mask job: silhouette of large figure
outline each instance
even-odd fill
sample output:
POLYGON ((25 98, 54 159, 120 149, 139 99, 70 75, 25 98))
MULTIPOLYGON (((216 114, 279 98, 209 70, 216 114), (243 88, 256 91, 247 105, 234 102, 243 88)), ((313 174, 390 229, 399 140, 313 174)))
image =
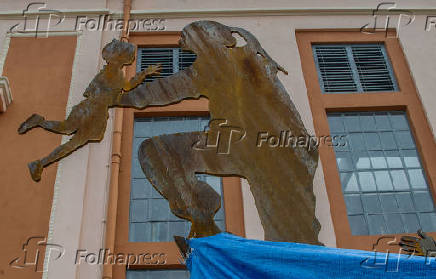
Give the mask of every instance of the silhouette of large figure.
POLYGON ((282 138, 284 133, 305 138, 309 137, 297 111, 277 76, 278 70, 286 73, 265 51, 253 35, 241 28, 229 27, 213 21, 199 21, 190 24, 183 29, 180 42, 182 49, 194 52, 198 56, 192 66, 173 75, 138 87, 127 94, 121 96, 120 104, 141 109, 148 106, 165 105, 189 98, 208 97, 211 121, 207 132, 180 133, 155 137, 146 140, 141 144, 138 157, 143 170, 150 182, 169 202, 172 212, 179 217, 192 222, 190 237, 208 236, 220 232, 212 219, 220 206, 220 198, 209 185, 197 179, 195 173, 204 173, 220 176, 236 175, 247 179, 251 188, 267 240, 304 242, 318 244, 319 223, 315 216, 315 199, 312 188, 313 177, 317 166, 318 154, 315 147, 306 145, 278 144, 272 141, 278 137, 282 138), (240 47, 236 46, 235 33, 245 39, 246 44, 240 47), (265 137, 272 135, 276 137, 270 139, 265 137))

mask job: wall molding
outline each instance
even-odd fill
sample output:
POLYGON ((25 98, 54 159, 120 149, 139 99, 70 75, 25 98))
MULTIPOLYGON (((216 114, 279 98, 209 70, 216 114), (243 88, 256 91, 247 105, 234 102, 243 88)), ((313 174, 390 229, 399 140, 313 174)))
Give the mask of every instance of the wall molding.
MULTIPOLYGON (((162 9, 140 10, 131 10, 131 16, 136 17, 140 16, 153 17, 180 18, 208 16, 239 16, 243 17, 252 16, 315 16, 338 15, 373 15, 376 7, 367 8, 361 7, 357 7, 345 8, 341 7, 323 8, 313 8, 309 7, 297 8, 278 7, 276 8, 255 8, 201 9, 162 9)), ((104 9, 60 9, 56 11, 64 14, 66 18, 76 17, 80 15, 85 16, 92 16, 109 15, 113 18, 123 18, 123 11, 104 9)), ((380 14, 385 14, 396 15, 407 12, 411 12, 415 15, 436 15, 436 8, 399 7, 391 10, 384 9, 379 11, 380 14)), ((16 11, 0 11, 0 19, 12 19, 23 18, 23 11, 16 11)), ((40 15, 49 15, 50 11, 30 11, 25 14, 31 16, 40 15)))
MULTIPOLYGON (((50 35, 59 36, 66 36, 77 35, 77 39, 76 46, 72 68, 70 86, 68 94, 67 104, 66 111, 66 117, 68 116, 72 108, 73 104, 73 94, 75 89, 73 85, 76 81, 77 78, 78 60, 80 54, 80 50, 81 36, 82 32, 72 31, 70 32, 49 32, 50 35)), ((62 173, 63 175, 63 168, 64 170, 62 159, 58 164, 55 182, 54 184, 52 204, 49 222, 49 226, 47 238, 47 243, 52 243, 55 227, 56 208, 59 200, 59 196, 62 173)), ((45 252, 44 259, 43 272, 42 279, 48 279, 49 261, 50 253, 45 252)), ((66 136, 62 136, 61 144, 66 143, 72 136, 66 136)))
MULTIPOLYGON (((157 16, 171 18, 210 16, 239 16, 243 17, 256 16, 315 16, 338 15, 373 15, 375 8, 243 8, 241 9, 197 9, 175 10, 132 10, 131 13, 132 17, 139 16, 157 16)), ((436 14, 436 9, 431 8, 431 9, 416 8, 410 7, 412 8, 406 8, 387 10, 379 10, 380 14, 384 13, 392 15, 397 15, 405 12, 406 11, 411 12, 416 15, 425 15, 436 14)))

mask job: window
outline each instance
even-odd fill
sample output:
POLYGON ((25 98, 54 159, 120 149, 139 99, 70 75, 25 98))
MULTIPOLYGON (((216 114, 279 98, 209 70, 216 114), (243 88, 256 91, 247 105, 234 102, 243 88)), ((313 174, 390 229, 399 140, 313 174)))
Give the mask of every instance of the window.
POLYGON ((364 44, 342 45, 323 45, 313 45, 314 57, 318 72, 320 85, 323 93, 349 93, 391 91, 397 91, 397 86, 393 75, 392 70, 384 45, 380 44, 364 44))
MULTIPOLYGON (((116 206, 117 212, 114 245, 116 253, 139 255, 145 254, 149 256, 159 255, 146 263, 134 264, 128 268, 124 265, 117 264, 106 267, 105 272, 112 273, 112 278, 122 279, 181 278, 189 278, 189 274, 181 263, 179 251, 173 239, 173 235, 188 235, 190 223, 178 218, 171 214, 167 201, 160 196, 148 182, 141 169, 137 157, 137 148, 144 139, 162 134, 203 130, 209 121, 208 102, 204 97, 197 100, 185 100, 179 103, 166 106, 150 107, 142 111, 129 108, 123 109, 123 123, 121 145, 121 154, 117 203, 108 206, 116 206)), ((152 32, 136 34, 131 32, 129 40, 138 46, 137 63, 127 68, 127 76, 133 77, 136 72, 142 70, 150 65, 161 63, 164 68, 161 75, 151 78, 162 78, 185 68, 192 64, 195 59, 194 54, 181 51, 177 46, 180 34, 176 32, 152 32)), ((241 186, 239 177, 216 177, 203 174, 197 176, 211 185, 222 196, 222 206, 215 216, 216 223, 222 229, 241 236, 245 235, 244 229, 241 186)))
POLYGON ((336 158, 349 221, 353 235, 367 235, 409 233, 415 233, 420 227, 425 231, 436 231, 436 215, 433 202, 410 128, 404 112, 348 112, 344 113, 329 113, 328 118, 331 134, 347 135, 347 145, 335 147, 336 158))
POLYGON ((319 150, 337 243, 337 247, 372 250, 382 234, 402 235, 415 232, 420 227, 434 237, 436 233, 435 191, 436 151, 433 137, 402 50, 394 31, 389 31, 391 37, 386 37, 382 31, 371 35, 351 30, 325 31, 302 30, 295 31, 316 132, 318 136, 331 135, 345 136, 347 145, 343 146, 320 146, 319 150))

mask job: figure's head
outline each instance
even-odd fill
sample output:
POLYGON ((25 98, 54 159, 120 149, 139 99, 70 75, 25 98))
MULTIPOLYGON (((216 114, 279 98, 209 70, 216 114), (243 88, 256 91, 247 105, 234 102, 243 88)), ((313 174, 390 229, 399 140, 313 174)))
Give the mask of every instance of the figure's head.
POLYGON ((104 60, 108 63, 114 63, 122 65, 130 64, 134 61, 135 55, 135 46, 132 44, 114 39, 104 47, 102 52, 102 56, 104 60))
POLYGON ((223 58, 228 54, 228 49, 237 47, 237 39, 232 35, 236 34, 244 39, 246 43, 243 47, 246 55, 251 56, 258 56, 263 57, 258 60, 258 67, 266 67, 268 71, 272 75, 276 75, 277 71, 281 71, 287 74, 286 70, 274 61, 261 46, 258 40, 251 33, 244 29, 236 27, 230 27, 214 21, 197 21, 188 25, 183 29, 179 43, 182 49, 194 52, 199 57, 206 57, 210 62, 215 56, 217 59, 216 63, 221 63, 223 58))
POLYGON ((223 47, 232 47, 236 45, 236 39, 232 35, 231 29, 227 26, 213 21, 196 21, 184 27, 182 32, 180 41, 180 45, 182 49, 192 51, 198 54, 206 49, 209 49, 223 47))

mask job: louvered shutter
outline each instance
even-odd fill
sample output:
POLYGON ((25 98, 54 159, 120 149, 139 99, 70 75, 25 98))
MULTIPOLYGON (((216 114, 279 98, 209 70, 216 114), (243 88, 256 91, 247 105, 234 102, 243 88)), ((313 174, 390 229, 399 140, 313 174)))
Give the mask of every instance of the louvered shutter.
POLYGON ((195 54, 191 52, 183 51, 180 48, 179 50, 179 69, 182 70, 192 65, 196 58, 196 56, 195 54))
POLYGON ((347 93, 370 92, 397 91, 397 87, 391 67, 384 46, 380 44, 363 45, 357 44, 352 45, 313 45, 313 52, 318 73, 321 87, 323 93, 347 93))
POLYGON ((363 92, 380 91, 394 91, 395 89, 391 68, 388 62, 384 47, 381 45, 366 45, 360 46, 356 45, 351 47, 353 55, 363 92))
POLYGON ((190 66, 195 60, 196 56, 194 53, 183 51, 179 48, 139 48, 138 51, 137 67, 137 71, 145 70, 148 66, 152 65, 161 64, 162 66, 162 70, 160 75, 149 77, 145 80, 148 82, 153 80, 157 78, 163 78, 173 74, 190 66))
POLYGON ((353 76, 352 68, 350 64, 349 57, 345 46, 315 46, 314 49, 315 55, 314 55, 317 66, 323 92, 328 93, 351 92, 357 91, 357 87, 356 82, 353 76))

